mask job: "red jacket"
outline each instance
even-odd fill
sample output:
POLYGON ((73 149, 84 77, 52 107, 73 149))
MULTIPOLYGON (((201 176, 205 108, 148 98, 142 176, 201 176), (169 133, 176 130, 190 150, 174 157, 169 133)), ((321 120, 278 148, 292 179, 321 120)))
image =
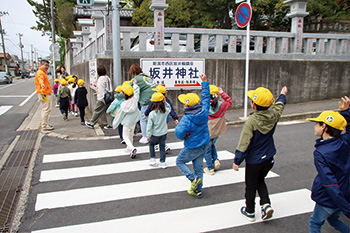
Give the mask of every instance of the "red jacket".
POLYGON ((209 115, 209 120, 216 119, 216 118, 220 118, 224 115, 227 110, 232 104, 232 100, 224 91, 221 95, 221 96, 224 100, 224 102, 222 102, 218 111, 211 115, 209 115))

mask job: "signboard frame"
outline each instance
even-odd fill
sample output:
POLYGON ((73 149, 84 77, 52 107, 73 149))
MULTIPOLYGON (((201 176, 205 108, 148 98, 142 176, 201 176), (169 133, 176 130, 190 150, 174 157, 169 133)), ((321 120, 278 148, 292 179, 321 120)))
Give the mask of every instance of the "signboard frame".
POLYGON ((144 73, 152 77, 157 84, 158 85, 163 85, 169 90, 194 89, 201 89, 201 80, 199 77, 200 74, 205 73, 205 59, 199 58, 140 58, 140 65, 144 73))

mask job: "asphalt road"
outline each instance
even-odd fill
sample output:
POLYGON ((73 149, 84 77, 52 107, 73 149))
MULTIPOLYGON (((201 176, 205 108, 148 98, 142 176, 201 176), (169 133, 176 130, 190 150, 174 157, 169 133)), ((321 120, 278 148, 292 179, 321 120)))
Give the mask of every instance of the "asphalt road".
MULTIPOLYGON (((187 195, 186 190, 189 186, 189 182, 172 163, 181 149, 172 149, 167 157, 169 167, 165 169, 153 169, 148 165, 149 153, 139 153, 134 161, 121 153, 125 147, 117 140, 83 141, 71 141, 48 137, 44 137, 37 158, 27 210, 18 232, 167 232, 273 232, 308 232, 308 222, 314 204, 310 199, 309 195, 316 172, 312 155, 315 139, 312 122, 288 125, 278 125, 275 135, 275 143, 278 149, 272 173, 276 176, 266 179, 275 212, 272 221, 251 223, 239 215, 239 208, 244 202, 244 181, 230 181, 239 175, 231 169, 233 155, 242 127, 229 127, 225 135, 220 137, 216 143, 222 166, 214 176, 204 176, 204 198, 196 199, 187 195), (86 168, 96 168, 101 173, 97 175, 90 173, 84 175, 86 168), (75 168, 79 168, 75 174, 81 178, 68 177, 75 168), (76 159, 75 156, 87 156, 88 154, 96 157, 76 159), (300 199, 294 192, 307 192, 300 199), (181 191, 174 188, 182 185, 186 186, 181 191), (224 183, 222 179, 229 179, 228 183, 224 183), (229 155, 228 159, 223 157, 225 153, 229 155), (114 169, 105 166, 115 166, 114 169)), ((175 146, 174 142, 178 142, 173 133, 168 133, 167 144, 175 146)), ((326 222, 322 232, 336 232, 326 222)), ((138 143, 139 137, 135 137, 135 144, 140 152, 143 145, 138 143)), ((342 215, 341 219, 349 224, 349 219, 342 215)), ((257 198, 256 213, 259 212, 259 199, 257 198)), ((245 166, 243 162, 240 168, 242 173, 245 166)))
POLYGON ((11 143, 14 139, 20 132, 16 131, 23 121, 28 115, 34 104, 37 100, 36 94, 33 95, 34 91, 35 91, 34 78, 29 79, 13 79, 13 84, 0 84, 0 150, 2 156, 6 150, 11 143))

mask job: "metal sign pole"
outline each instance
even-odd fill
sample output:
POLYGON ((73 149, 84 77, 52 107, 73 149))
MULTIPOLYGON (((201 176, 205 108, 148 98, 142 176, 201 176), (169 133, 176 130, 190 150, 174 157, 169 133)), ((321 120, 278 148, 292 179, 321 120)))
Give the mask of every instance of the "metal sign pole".
POLYGON ((114 0, 112 1, 113 13, 112 24, 112 28, 113 40, 112 38, 113 44, 113 86, 115 87, 122 84, 121 83, 122 78, 121 71, 121 55, 120 48, 121 50, 120 37, 120 4, 119 0, 114 0))
MULTIPOLYGON (((247 96, 249 80, 249 62, 250 44, 250 20, 248 24, 247 23, 246 41, 246 59, 245 76, 245 84, 244 101, 244 118, 247 118, 248 104, 248 96, 247 96)), ((247 0, 247 2, 250 6, 250 0, 247 0)))

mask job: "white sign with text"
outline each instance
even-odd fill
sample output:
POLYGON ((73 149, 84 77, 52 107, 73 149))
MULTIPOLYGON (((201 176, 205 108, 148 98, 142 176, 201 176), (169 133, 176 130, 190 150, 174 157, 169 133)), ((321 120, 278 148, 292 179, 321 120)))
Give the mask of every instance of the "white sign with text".
POLYGON ((152 77, 156 83, 160 85, 164 85, 168 90, 191 89, 201 89, 201 79, 198 77, 205 72, 205 59, 178 58, 146 58, 140 60, 141 67, 144 73, 152 77))

